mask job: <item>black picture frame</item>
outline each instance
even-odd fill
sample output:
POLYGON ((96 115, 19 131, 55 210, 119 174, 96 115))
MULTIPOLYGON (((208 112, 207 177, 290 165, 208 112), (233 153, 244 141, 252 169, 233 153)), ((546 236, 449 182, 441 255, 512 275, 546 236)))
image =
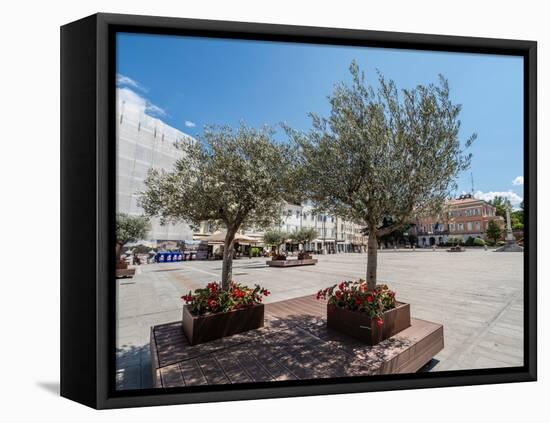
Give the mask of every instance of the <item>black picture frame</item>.
POLYGON ((537 315, 536 308, 537 286, 537 199, 536 195, 537 155, 537 44, 533 41, 526 41, 280 25, 111 14, 99 13, 61 27, 61 395, 97 409, 328 394, 532 381, 537 378, 537 315), (236 386, 217 386, 182 392, 180 388, 131 391, 115 391, 114 386, 114 341, 115 291, 110 275, 114 274, 114 259, 111 251, 114 245, 115 163, 114 111, 115 103, 115 59, 114 38, 117 31, 327 44, 384 47, 423 50, 517 55, 524 57, 524 189, 525 211, 524 288, 524 366, 507 368, 380 376, 339 380, 334 379, 293 382, 245 384, 236 386))

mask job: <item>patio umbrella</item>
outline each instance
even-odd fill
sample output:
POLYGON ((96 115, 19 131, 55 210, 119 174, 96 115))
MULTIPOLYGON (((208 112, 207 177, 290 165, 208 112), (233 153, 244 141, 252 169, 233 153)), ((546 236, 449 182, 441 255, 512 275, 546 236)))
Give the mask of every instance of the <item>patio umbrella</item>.
MULTIPOLYGON (((202 239, 203 241, 207 241, 210 244, 215 244, 224 243, 227 231, 218 231, 202 239)), ((242 243, 257 243, 258 241, 257 239, 243 234, 236 234, 234 240, 235 242, 242 243)))

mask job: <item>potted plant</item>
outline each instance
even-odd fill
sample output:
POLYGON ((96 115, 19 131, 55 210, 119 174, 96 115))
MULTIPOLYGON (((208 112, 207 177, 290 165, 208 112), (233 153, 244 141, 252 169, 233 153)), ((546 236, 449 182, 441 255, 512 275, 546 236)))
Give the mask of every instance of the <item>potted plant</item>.
POLYGON ((395 293, 389 289, 387 285, 377 285, 374 290, 370 290, 364 280, 357 281, 343 281, 336 285, 320 290, 317 294, 317 299, 327 299, 327 326, 333 329, 363 341, 370 345, 374 345, 390 337, 407 328, 411 325, 410 310, 410 304, 396 302, 395 293))
POLYGON ((309 243, 317 237, 317 231, 313 228, 301 228, 292 233, 290 237, 294 242, 302 245, 302 249, 298 253, 298 260, 308 260, 313 258, 310 253, 305 251, 305 247, 306 243, 309 243))
POLYGON ((116 278, 127 277, 132 277, 135 273, 135 269, 128 269, 128 265, 127 262, 120 259, 123 247, 128 243, 138 241, 145 238, 150 228, 149 220, 145 217, 141 216, 132 216, 125 213, 116 213, 116 243, 115 247, 116 261, 116 278))
POLYGON ((307 260, 312 259, 312 257, 310 253, 304 250, 300 250, 302 251, 298 252, 298 260, 307 260))
MULTIPOLYGON (((462 107, 451 100, 449 85, 442 76, 437 84, 418 85, 412 89, 399 90, 393 81, 387 81, 380 73, 376 86, 366 84, 364 74, 354 60, 350 65, 351 83, 338 83, 329 97, 330 111, 327 117, 311 114, 313 124, 307 132, 286 128, 286 132, 294 143, 299 155, 299 169, 303 190, 318 211, 333 214, 365 225, 365 235, 368 235, 366 280, 366 290, 374 295, 377 289, 377 261, 380 238, 404 227, 422 216, 443 216, 445 203, 455 190, 458 175, 469 167, 472 156, 465 151, 476 138, 475 134, 461 140, 459 115, 462 107)), ((347 310, 340 306, 335 310, 347 310)))
POLYGON ((204 288, 196 289, 194 293, 190 292, 181 298, 186 302, 183 308, 182 323, 183 330, 190 344, 193 345, 232 335, 246 331, 259 328, 264 325, 264 306, 262 302, 263 297, 270 294, 268 290, 257 285, 253 288, 231 281, 227 290, 222 288, 221 283, 211 282, 204 288))
POLYGON ((264 233, 263 237, 263 241, 266 245, 274 247, 275 249, 272 254, 272 260, 279 261, 283 261, 287 259, 287 255, 280 251, 280 245, 284 244, 288 237, 287 233, 277 230, 269 230, 264 233))

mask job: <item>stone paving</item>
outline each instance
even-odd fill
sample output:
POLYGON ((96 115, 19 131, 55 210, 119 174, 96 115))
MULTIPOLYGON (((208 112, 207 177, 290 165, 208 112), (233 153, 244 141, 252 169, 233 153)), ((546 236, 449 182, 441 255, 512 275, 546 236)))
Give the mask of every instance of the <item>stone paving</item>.
MULTIPOLYGON (((444 324, 445 348, 434 358, 438 361, 431 371, 518 366, 523 365, 523 253, 497 253, 480 249, 470 249, 463 253, 448 253, 443 250, 382 250, 379 255, 379 279, 389 284, 397 293, 397 298, 410 304, 413 317, 444 324)), ((139 266, 134 278, 117 280, 117 388, 122 389, 138 389, 152 387, 149 339, 151 326, 181 319, 181 295, 220 278, 222 261, 193 261, 187 262, 156 264, 139 266)), ((270 290, 272 294, 266 298, 266 303, 284 300, 311 294, 322 288, 341 281, 364 277, 366 266, 366 254, 318 255, 319 263, 314 266, 283 268, 270 268, 265 265, 266 258, 242 258, 234 261, 233 277, 236 281, 248 284, 258 283, 270 290)))

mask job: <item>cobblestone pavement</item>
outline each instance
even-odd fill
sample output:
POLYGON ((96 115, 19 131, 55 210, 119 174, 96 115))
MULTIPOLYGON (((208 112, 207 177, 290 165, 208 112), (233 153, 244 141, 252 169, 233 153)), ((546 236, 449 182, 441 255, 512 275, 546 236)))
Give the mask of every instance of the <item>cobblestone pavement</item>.
MULTIPOLYGON (((437 363, 430 371, 519 366, 523 365, 523 253, 497 253, 480 249, 471 249, 463 253, 448 253, 443 250, 386 250, 379 253, 379 280, 387 283, 396 291, 398 300, 411 303, 411 312, 414 317, 444 324, 445 348, 436 357, 437 363)), ((222 261, 192 261, 186 262, 144 265, 139 267, 134 278, 117 280, 117 388, 122 389, 151 388, 151 370, 149 347, 150 326, 180 320, 182 306, 181 295, 220 278, 222 261)), ((322 288, 341 281, 364 277, 366 269, 366 254, 318 255, 319 263, 314 266, 275 268, 266 267, 264 258, 242 258, 234 261, 233 279, 248 284, 259 283, 273 293, 266 299, 266 303, 289 299, 313 293, 322 288)))

